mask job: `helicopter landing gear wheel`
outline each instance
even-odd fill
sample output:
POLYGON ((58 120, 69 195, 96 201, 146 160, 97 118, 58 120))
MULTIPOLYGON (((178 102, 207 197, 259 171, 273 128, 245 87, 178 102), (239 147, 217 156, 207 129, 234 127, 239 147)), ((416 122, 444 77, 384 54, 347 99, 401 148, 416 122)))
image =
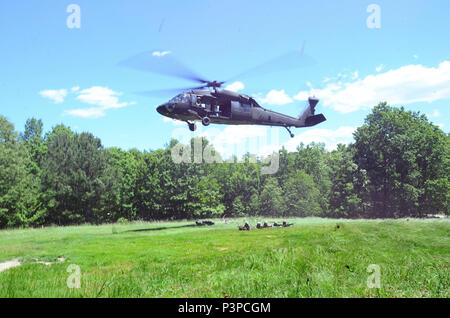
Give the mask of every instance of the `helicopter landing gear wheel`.
POLYGON ((289 128, 290 127, 285 126, 285 127, 289 133, 291 138, 295 137, 294 136, 294 135, 289 128))
POLYGON ((202 118, 202 123, 204 126, 208 126, 209 125, 211 121, 209 117, 206 116, 202 118))
POLYGON ((189 123, 188 121, 188 126, 190 131, 192 131, 192 132, 196 130, 196 124, 194 123, 189 123))

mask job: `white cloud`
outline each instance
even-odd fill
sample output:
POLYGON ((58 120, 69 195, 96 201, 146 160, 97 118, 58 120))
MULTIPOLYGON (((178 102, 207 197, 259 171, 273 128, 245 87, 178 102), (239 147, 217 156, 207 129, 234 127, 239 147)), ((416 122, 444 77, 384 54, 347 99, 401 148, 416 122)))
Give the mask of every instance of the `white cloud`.
POLYGON ((151 53, 153 54, 151 55, 158 57, 162 57, 171 53, 170 51, 155 51, 151 53))
POLYGON ((435 118, 440 117, 441 114, 440 114, 439 110, 435 109, 434 108, 433 113, 429 114, 427 114, 425 115, 429 118, 435 118))
MULTIPOLYGON (((267 135, 267 127, 262 126, 248 125, 232 125, 228 126, 218 134, 214 136, 214 142, 218 144, 235 143, 239 143, 244 142, 247 138, 263 136, 267 135)), ((206 130, 205 135, 208 135, 206 130)))
POLYGON ((230 91, 237 92, 244 89, 245 86, 244 85, 242 82, 236 81, 226 86, 225 89, 230 91))
POLYGON ((77 97, 77 99, 85 103, 100 106, 105 109, 115 108, 119 108, 124 107, 130 105, 130 103, 126 102, 119 103, 118 95, 119 97, 123 93, 116 92, 106 87, 95 86, 88 89, 83 89, 77 97))
POLYGON ((413 57, 414 59, 418 59, 420 57, 416 54, 414 54, 413 57))
POLYGON ((171 123, 175 125, 187 125, 186 122, 185 122, 178 120, 173 119, 165 116, 163 116, 162 119, 164 122, 171 123))
POLYGON ((55 104, 59 103, 62 103, 67 95, 67 90, 65 89, 62 89, 58 90, 45 90, 38 93, 43 97, 52 100, 55 104))
MULTIPOLYGON (((375 75, 370 75, 364 78, 352 82, 340 83, 330 83, 323 89, 311 89, 308 94, 316 96, 322 100, 324 105, 332 108, 342 113, 346 113, 370 108, 382 101, 386 101, 390 104, 406 104, 418 102, 432 102, 437 100, 450 98, 450 61, 444 61, 437 67, 427 67, 420 65, 409 65, 375 75)), ((305 93, 300 92, 302 96, 305 93)))
MULTIPOLYGON (((333 77, 325 77, 322 81, 323 83, 336 82, 340 82, 345 79, 348 78, 352 78, 350 79, 355 80, 359 78, 359 72, 357 69, 356 71, 344 73, 338 73, 337 76, 333 77)), ((313 87, 312 86, 310 82, 307 82, 307 86, 309 87, 313 87)))
POLYGON ((308 92, 306 91, 300 91, 298 94, 293 97, 293 98, 297 100, 302 101, 308 100, 308 99, 310 96, 308 92))
POLYGON ((204 130, 200 123, 196 132, 196 136, 202 136, 208 139, 213 146, 221 155, 224 160, 235 156, 239 159, 247 152, 257 155, 267 155, 272 153, 273 149, 279 149, 278 140, 277 129, 269 130, 269 128, 265 126, 245 125, 230 125, 221 130, 216 127, 210 127, 204 130), (274 136, 276 142, 272 143, 274 136))
POLYGON ((347 144, 353 141, 353 133, 356 128, 348 126, 342 126, 335 130, 325 129, 310 129, 296 136, 282 145, 289 151, 295 151, 298 145, 302 142, 306 145, 312 142, 318 142, 325 143, 325 148, 331 151, 335 149, 339 143, 347 144))
POLYGON ((258 102, 259 100, 262 104, 277 105, 282 105, 291 103, 293 100, 285 93, 284 89, 278 91, 276 90, 272 90, 264 97, 258 98, 258 102))
MULTIPOLYGON (((85 109, 81 108, 77 109, 67 110, 64 113, 74 116, 86 118, 90 117, 95 118, 101 117, 105 115, 105 111, 109 109, 125 107, 127 106, 137 104, 134 102, 119 102, 119 97, 122 93, 114 91, 106 87, 96 86, 86 89, 80 90, 80 86, 75 86, 70 89, 70 92, 77 95, 76 99, 84 103, 97 106, 85 109)), ((61 89, 59 90, 45 90, 40 92, 40 95, 44 97, 52 100, 56 103, 62 103, 69 92, 65 89, 61 89)))
POLYGON ((342 80, 348 77, 346 76, 348 75, 341 73, 339 73, 337 76, 338 80, 342 80))
POLYGON ((66 113, 73 116, 85 118, 97 118, 105 116, 105 112, 104 109, 96 107, 92 107, 92 108, 83 109, 79 109, 67 110, 64 112, 66 113))
POLYGON ((105 116, 106 110, 111 109, 116 109, 136 104, 133 102, 119 102, 119 97, 122 93, 114 91, 106 87, 97 86, 93 86, 93 87, 79 91, 76 98, 80 101, 84 103, 98 106, 93 108, 68 110, 64 112, 73 116, 81 117, 86 118, 96 118, 100 117, 105 116))
POLYGON ((222 130, 215 128, 209 128, 203 131, 201 126, 196 135, 206 137, 216 150, 220 152, 224 160, 234 155, 240 159, 246 152, 259 156, 266 156, 280 149, 284 146, 288 151, 296 151, 297 146, 302 142, 306 145, 312 142, 320 142, 324 143, 327 150, 332 150, 336 149, 338 143, 348 144, 353 141, 353 133, 356 127, 344 126, 340 127, 335 130, 327 129, 307 129, 309 130, 298 129, 292 131, 298 135, 281 144, 280 140, 281 134, 288 134, 283 128, 275 127, 270 128, 265 126, 240 125, 228 126, 222 130))
POLYGON ((384 67, 384 66, 385 65, 381 64, 377 67, 376 68, 376 72, 380 72, 384 67))

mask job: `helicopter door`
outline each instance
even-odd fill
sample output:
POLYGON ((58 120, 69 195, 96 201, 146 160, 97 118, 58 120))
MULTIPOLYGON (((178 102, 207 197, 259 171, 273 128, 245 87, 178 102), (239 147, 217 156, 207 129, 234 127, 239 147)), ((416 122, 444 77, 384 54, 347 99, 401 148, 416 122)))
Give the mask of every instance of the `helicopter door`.
POLYGON ((220 114, 224 117, 231 118, 231 102, 229 101, 227 101, 220 105, 219 106, 220 110, 220 114))
POLYGON ((238 102, 239 101, 231 101, 231 117, 232 119, 243 120, 251 119, 251 105, 238 102))

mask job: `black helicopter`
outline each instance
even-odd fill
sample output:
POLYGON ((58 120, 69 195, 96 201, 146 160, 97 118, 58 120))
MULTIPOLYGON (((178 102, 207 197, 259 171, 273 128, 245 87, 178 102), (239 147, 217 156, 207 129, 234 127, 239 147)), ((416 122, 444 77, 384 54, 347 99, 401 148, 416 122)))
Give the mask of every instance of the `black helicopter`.
MULTIPOLYGON (((124 66, 192 80, 203 84, 196 88, 177 89, 176 91, 184 91, 165 103, 157 107, 157 112, 170 118, 186 122, 191 131, 195 131, 196 127, 195 121, 201 121, 203 125, 207 126, 212 123, 219 124, 242 125, 261 125, 285 127, 292 138, 294 135, 289 128, 293 127, 308 127, 316 125, 326 120, 323 114, 315 114, 315 108, 319 100, 313 97, 309 97, 307 106, 298 118, 293 117, 263 108, 250 96, 221 88, 225 82, 209 81, 202 78, 171 57, 164 56, 164 63, 154 63, 155 58, 163 60, 160 54, 145 52, 121 63, 124 66)), ((174 90, 145 91, 140 94, 151 95, 158 93, 166 94, 174 90)))

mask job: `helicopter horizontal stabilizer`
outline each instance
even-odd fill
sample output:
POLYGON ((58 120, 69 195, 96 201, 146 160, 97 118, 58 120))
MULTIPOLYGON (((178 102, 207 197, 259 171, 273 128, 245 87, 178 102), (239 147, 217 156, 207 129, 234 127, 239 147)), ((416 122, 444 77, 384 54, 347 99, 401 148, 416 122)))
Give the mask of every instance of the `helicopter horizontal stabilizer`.
POLYGON ((317 114, 319 115, 315 115, 307 117, 305 121, 305 126, 309 127, 312 126, 316 125, 326 120, 325 116, 322 114, 317 114))

